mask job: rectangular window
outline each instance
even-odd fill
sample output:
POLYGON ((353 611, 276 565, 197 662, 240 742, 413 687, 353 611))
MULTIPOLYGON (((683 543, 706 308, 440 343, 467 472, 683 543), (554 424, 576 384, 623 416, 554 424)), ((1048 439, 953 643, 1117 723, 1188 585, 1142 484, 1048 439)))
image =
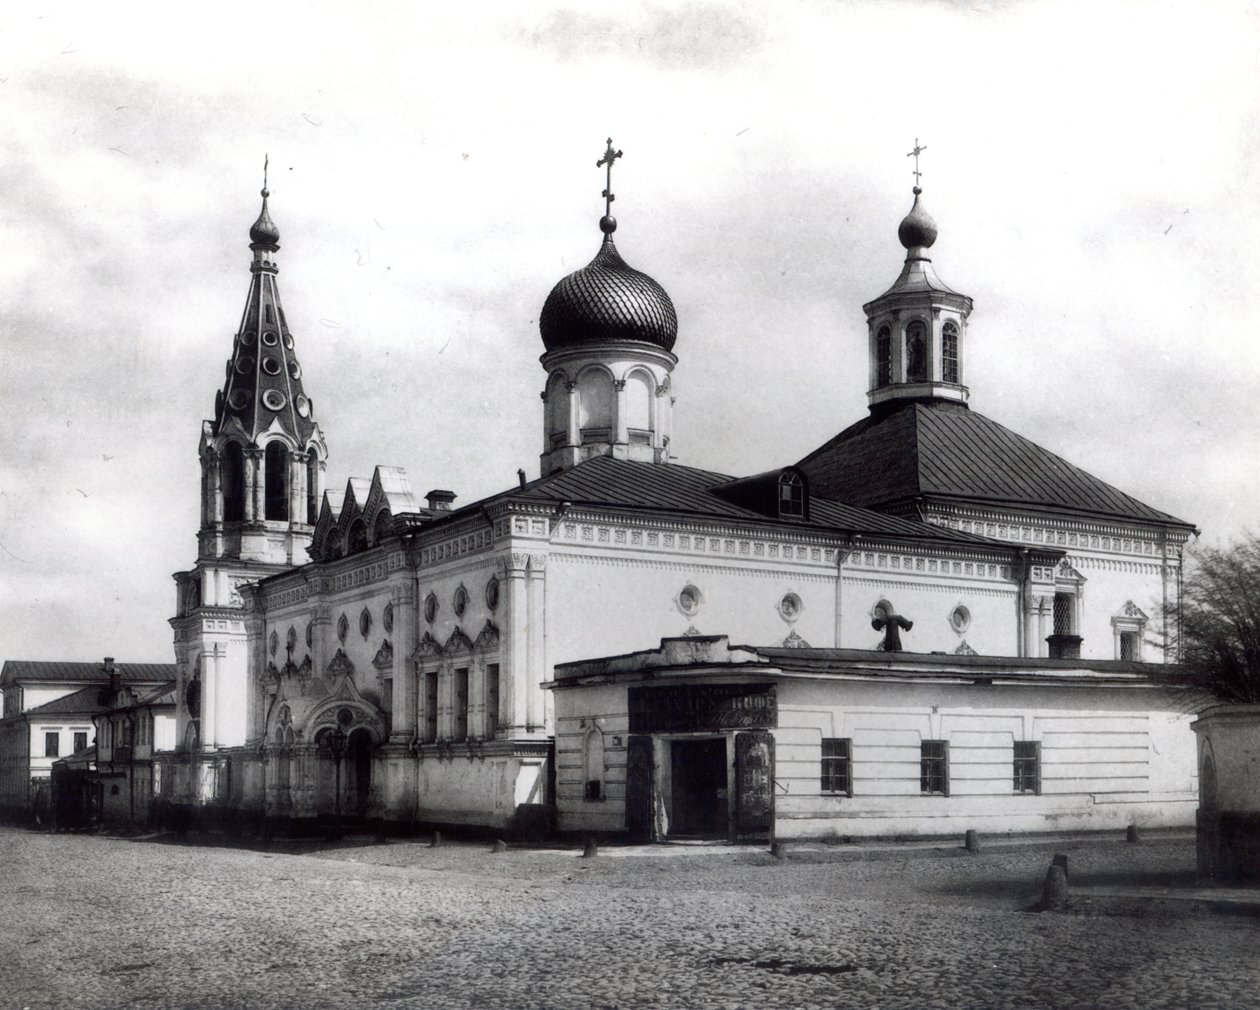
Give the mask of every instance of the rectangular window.
POLYGON ((45 732, 45 744, 44 757, 59 757, 59 732, 45 732))
POLYGON ((921 741, 921 771, 920 788, 922 794, 939 795, 948 795, 948 743, 944 741, 921 741))
POLYGON ((823 738, 821 749, 821 790, 825 793, 852 796, 851 749, 851 740, 847 738, 823 738))
POLYGON ((1039 743, 1034 741, 1014 741, 1013 775, 1013 788, 1016 793, 1040 794, 1039 761, 1039 743))
POLYGON ((437 671, 429 671, 424 675, 425 689, 425 742, 436 742, 438 733, 438 676, 437 671))
POLYGON ((486 739, 492 739, 496 738, 499 722, 500 686, 500 667, 498 663, 487 664, 486 671, 486 739))
POLYGON ((468 735, 468 709, 469 693, 468 689, 469 673, 468 668, 459 668, 454 671, 453 720, 453 740, 465 740, 468 735))
POLYGON ((87 732, 75 732, 73 738, 74 753, 77 753, 86 749, 88 745, 88 736, 87 732))
POLYGON ((1071 594, 1061 593, 1056 593, 1053 602, 1053 626, 1055 635, 1069 635, 1074 634, 1073 610, 1074 598, 1071 594))

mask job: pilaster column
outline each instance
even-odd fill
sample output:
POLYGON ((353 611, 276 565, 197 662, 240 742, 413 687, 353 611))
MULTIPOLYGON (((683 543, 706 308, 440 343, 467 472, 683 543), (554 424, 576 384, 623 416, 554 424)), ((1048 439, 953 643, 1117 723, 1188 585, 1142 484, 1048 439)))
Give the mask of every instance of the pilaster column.
POLYGON ((567 436, 567 445, 572 446, 577 446, 581 444, 578 390, 576 382, 566 382, 565 387, 568 397, 567 436))
POLYGON ((547 554, 530 554, 527 574, 528 614, 527 620, 528 658, 525 666, 526 716, 526 730, 532 732, 544 730, 546 722, 541 684, 544 678, 545 662, 544 580, 547 554))
POLYGON ((201 675, 202 684, 201 693, 201 750, 212 750, 217 745, 218 719, 219 657, 222 646, 217 643, 201 657, 202 668, 201 675))
POLYGON ((627 396, 625 379, 614 380, 615 398, 614 441, 623 444, 629 442, 627 419, 627 396))
POLYGON ((511 553, 497 559, 501 581, 503 585, 502 604, 505 625, 501 633, 501 647, 502 661, 500 689, 504 696, 501 700, 501 708, 508 716, 505 732, 507 736, 517 736, 525 732, 528 723, 527 696, 527 633, 528 607, 526 597, 526 570, 528 555, 521 553, 511 553))
POLYGON ((222 466, 222 453, 213 451, 207 454, 206 470, 209 484, 208 520, 216 525, 223 523, 222 466))
POLYGON ((414 574, 408 571, 404 580, 394 585, 391 590, 394 618, 394 691, 391 740, 406 742, 417 735, 418 688, 416 662, 412 657, 419 641, 419 614, 416 602, 418 590, 414 574))
POLYGON ((303 457, 300 453, 292 452, 289 456, 289 517, 290 525, 297 523, 305 523, 306 519, 305 510, 305 478, 306 470, 303 457))
POLYGON ((259 465, 263 455, 262 450, 253 446, 243 449, 244 465, 244 513, 243 518, 245 522, 253 522, 259 520, 262 514, 258 504, 259 486, 259 465))

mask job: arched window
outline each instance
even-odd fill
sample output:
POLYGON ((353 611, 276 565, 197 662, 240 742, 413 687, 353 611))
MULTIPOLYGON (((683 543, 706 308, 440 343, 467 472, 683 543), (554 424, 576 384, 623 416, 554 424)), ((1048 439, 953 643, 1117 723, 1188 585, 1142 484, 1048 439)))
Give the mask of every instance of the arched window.
POLYGON ((365 522, 360 518, 351 523, 347 536, 347 553, 353 553, 364 550, 368 547, 365 522))
POLYGON ((224 521, 241 521, 244 517, 244 461, 243 450, 238 442, 228 442, 225 448, 222 461, 221 485, 224 507, 224 521))
POLYGON ((608 439, 611 433, 612 413, 614 394, 612 381, 609 374, 599 369, 589 369, 580 376, 578 382, 579 408, 579 421, 583 442, 608 439))
POLYGON ((272 441, 267 444, 265 451, 265 518, 269 520, 288 520, 288 452, 285 445, 278 441, 272 441))
POLYGON ((317 451, 313 448, 308 451, 306 459, 307 475, 307 499, 306 503, 307 515, 307 522, 313 526, 317 521, 319 502, 318 493, 319 463, 317 451))
POLYGON ((343 554, 343 550, 342 539, 339 531, 334 528, 329 531, 326 538, 324 550, 325 558, 330 560, 340 558, 343 554))
POLYGON ((915 321, 909 324, 906 331, 906 382, 921 382, 928 380, 928 372, 926 331, 923 322, 915 321))
POLYGON ((958 326, 952 321, 946 321, 943 327, 942 336, 942 351, 943 381, 953 383, 960 383, 960 376, 958 346, 958 326))
POLYGON ((803 518, 805 514, 805 490, 804 483, 800 475, 793 471, 788 471, 783 473, 779 479, 779 515, 786 517, 798 517, 803 518))
POLYGON ((631 442, 649 443, 652 425, 651 419, 652 389, 654 383, 650 384, 650 378, 641 372, 635 372, 626 379, 626 424, 631 442))
POLYGON ((883 388, 891 383, 891 335, 889 326, 885 325, 879 328, 876 337, 876 388, 883 388))
POLYGON ((546 422, 548 444, 552 447, 566 444, 567 438, 569 397, 564 374, 558 371, 550 379, 547 387, 546 422))
POLYGON ((392 528, 392 518, 389 509, 382 509, 377 515, 374 522, 373 535, 373 539, 374 543, 379 543, 390 535, 392 528))

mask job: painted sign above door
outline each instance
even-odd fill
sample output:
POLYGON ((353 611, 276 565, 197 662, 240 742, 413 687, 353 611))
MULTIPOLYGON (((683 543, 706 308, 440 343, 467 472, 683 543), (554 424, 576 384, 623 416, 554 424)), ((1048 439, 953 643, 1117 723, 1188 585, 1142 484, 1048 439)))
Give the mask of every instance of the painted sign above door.
POLYGON ((629 732, 634 733, 690 732, 772 728, 777 727, 777 698, 774 684, 690 684, 628 688, 629 732))

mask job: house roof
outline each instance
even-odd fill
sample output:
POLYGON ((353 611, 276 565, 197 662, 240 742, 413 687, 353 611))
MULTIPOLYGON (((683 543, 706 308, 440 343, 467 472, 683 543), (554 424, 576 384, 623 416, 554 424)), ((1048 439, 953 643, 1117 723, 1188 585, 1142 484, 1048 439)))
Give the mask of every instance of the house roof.
POLYGON ((108 711, 108 707, 102 704, 100 699, 107 684, 102 683, 84 688, 24 712, 22 716, 85 715, 92 715, 108 711))
POLYGON ((1193 530, 1193 525, 1141 502, 994 421, 961 405, 911 402, 887 412, 877 412, 850 426, 797 464, 808 475, 814 492, 870 508, 884 508, 921 499, 942 499, 1067 512, 1082 515, 1176 526, 1193 530))
MULTIPOLYGON (((108 675, 100 662, 83 662, 7 660, 0 671, 0 687, 19 682, 66 683, 108 682, 108 675)), ((148 683, 159 684, 176 678, 176 666, 172 664, 115 663, 113 670, 119 674, 122 684, 148 683)))
POLYGON ((567 469, 448 513, 452 520, 504 500, 612 508, 623 511, 651 511, 683 516, 775 525, 780 528, 879 534, 900 538, 942 540, 993 547, 994 541, 828 499, 811 488, 808 520, 779 519, 724 497, 721 489, 734 480, 730 476, 675 464, 665 465, 598 456, 567 469))

